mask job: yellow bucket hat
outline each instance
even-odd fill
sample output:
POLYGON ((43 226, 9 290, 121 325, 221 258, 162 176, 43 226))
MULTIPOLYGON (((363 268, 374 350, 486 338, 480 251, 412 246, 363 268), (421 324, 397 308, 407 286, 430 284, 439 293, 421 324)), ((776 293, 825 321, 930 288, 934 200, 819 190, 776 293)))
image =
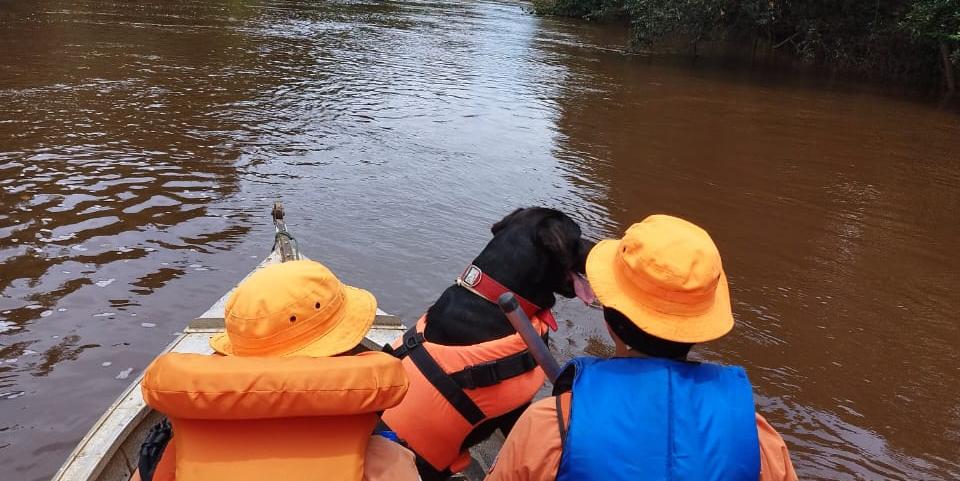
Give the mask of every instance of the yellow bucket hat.
POLYGON ((717 339, 728 333, 734 325, 727 280, 723 270, 718 249, 707 232, 694 224, 682 219, 666 215, 653 215, 630 227, 622 239, 601 241, 590 251, 586 266, 588 280, 601 303, 622 313, 644 332, 659 338, 677 342, 696 343, 717 339))
POLYGON ((228 299, 225 309, 226 331, 211 338, 210 345, 217 352, 225 355, 248 356, 303 356, 320 357, 331 356, 348 351, 360 343, 370 328, 376 316, 376 299, 367 291, 342 284, 328 268, 315 261, 301 260, 271 265, 257 271, 240 283, 228 299))

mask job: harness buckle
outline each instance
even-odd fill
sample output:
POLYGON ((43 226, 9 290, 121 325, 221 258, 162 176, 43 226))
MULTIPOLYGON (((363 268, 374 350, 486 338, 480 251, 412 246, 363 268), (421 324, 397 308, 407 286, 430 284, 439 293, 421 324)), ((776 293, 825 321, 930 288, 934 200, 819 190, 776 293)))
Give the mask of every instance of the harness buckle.
POLYGON ((466 286, 472 288, 478 285, 483 276, 483 272, 475 265, 470 265, 457 279, 457 283, 462 286, 466 286))
POLYGON ((414 336, 409 336, 403 339, 403 345, 409 350, 415 348, 421 344, 420 335, 412 335, 414 336))
POLYGON ((462 379, 464 388, 469 389, 475 389, 478 387, 484 387, 499 384, 501 380, 496 362, 492 361, 472 366, 465 370, 462 379))

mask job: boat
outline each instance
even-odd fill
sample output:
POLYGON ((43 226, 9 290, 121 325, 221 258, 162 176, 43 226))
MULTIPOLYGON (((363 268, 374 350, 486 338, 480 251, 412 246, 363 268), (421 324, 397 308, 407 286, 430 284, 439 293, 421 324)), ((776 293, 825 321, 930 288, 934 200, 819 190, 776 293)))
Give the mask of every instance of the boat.
MULTIPOLYGON (((146 405, 140 390, 141 375, 124 390, 81 440, 51 480, 56 481, 128 481, 137 466, 140 446, 150 428, 162 419, 163 415, 146 405)), ((208 342, 212 336, 224 330, 224 308, 233 288, 201 315, 190 322, 180 335, 164 349, 163 353, 170 352, 213 354, 208 342)), ((248 276, 259 269, 272 264, 304 258, 300 253, 296 239, 287 231, 282 205, 277 201, 272 211, 276 232, 273 250, 248 276)), ((372 327, 362 343, 367 349, 378 350, 401 335, 406 329, 400 319, 379 309, 372 327)))

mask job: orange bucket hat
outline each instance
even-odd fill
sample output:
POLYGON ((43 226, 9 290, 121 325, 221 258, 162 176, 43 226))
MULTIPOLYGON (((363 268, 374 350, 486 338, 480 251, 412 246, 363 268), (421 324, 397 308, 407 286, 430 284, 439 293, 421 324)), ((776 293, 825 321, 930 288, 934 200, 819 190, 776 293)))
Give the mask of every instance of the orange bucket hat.
POLYGON ((257 271, 238 285, 227 301, 225 312, 226 331, 211 338, 210 345, 217 352, 225 355, 248 356, 303 356, 320 357, 331 356, 348 351, 360 343, 370 328, 376 315, 376 299, 367 291, 342 284, 328 268, 315 261, 301 260, 271 265, 257 271))
POLYGON ((734 325, 727 280, 723 270, 718 249, 707 232, 694 224, 682 219, 666 215, 653 215, 630 227, 622 239, 601 241, 591 251, 587 260, 586 271, 588 279, 601 304, 621 312, 639 328, 650 335, 675 342, 696 343, 717 339, 728 333, 734 325))

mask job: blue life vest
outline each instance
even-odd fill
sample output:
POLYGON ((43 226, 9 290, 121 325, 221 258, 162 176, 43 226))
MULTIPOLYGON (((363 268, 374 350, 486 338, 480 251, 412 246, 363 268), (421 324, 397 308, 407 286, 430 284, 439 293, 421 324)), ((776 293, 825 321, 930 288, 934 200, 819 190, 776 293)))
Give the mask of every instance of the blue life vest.
POLYGON ((557 477, 557 481, 758 481, 760 472, 760 452, 751 385, 743 368, 652 358, 618 358, 605 360, 587 357, 573 359, 566 369, 574 368, 571 414, 557 477))

